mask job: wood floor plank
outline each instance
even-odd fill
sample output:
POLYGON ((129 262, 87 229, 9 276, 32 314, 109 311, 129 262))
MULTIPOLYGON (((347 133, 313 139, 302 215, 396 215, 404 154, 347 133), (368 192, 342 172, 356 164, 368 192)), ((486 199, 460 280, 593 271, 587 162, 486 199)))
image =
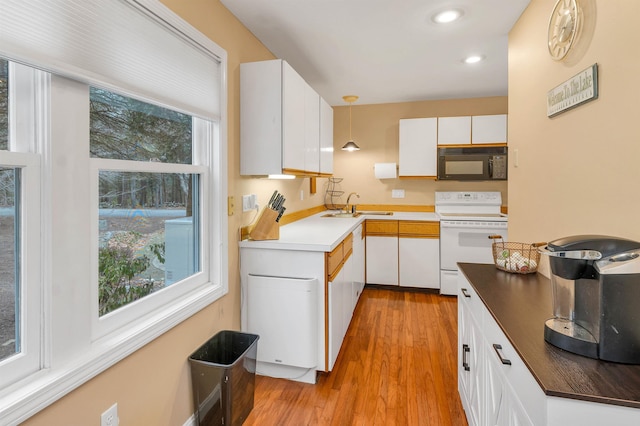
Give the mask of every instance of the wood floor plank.
POLYGON ((254 408, 244 424, 265 426, 274 425, 403 425, 467 425, 457 388, 457 298, 426 292, 396 290, 376 287, 366 287, 360 298, 333 371, 319 374, 318 383, 313 385, 256 375, 254 408))

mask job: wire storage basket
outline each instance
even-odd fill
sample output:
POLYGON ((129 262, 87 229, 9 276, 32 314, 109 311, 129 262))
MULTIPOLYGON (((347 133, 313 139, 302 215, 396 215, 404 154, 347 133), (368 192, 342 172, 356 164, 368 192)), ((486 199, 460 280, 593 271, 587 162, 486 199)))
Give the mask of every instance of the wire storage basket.
POLYGON ((492 235, 488 237, 493 239, 492 252, 495 266, 501 270, 512 273, 527 274, 536 272, 540 261, 540 254, 537 248, 546 244, 543 242, 530 244, 526 243, 512 242, 505 242, 500 235, 492 235))

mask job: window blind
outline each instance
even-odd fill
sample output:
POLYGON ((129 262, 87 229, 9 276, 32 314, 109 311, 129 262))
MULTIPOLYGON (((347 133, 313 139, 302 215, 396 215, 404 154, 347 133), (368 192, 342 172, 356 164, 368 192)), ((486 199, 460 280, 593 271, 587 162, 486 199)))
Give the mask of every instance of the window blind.
POLYGON ((224 50, 179 18, 157 0, 0 0, 0 56, 91 84, 145 99, 207 119, 219 119, 222 79, 221 61, 224 50))

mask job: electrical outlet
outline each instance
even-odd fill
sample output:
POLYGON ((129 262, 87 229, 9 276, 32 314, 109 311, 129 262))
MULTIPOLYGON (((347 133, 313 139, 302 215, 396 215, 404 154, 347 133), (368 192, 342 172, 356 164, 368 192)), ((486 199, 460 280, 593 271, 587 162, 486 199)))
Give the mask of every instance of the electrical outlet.
POLYGON ((242 211, 244 212, 252 210, 251 200, 251 196, 249 195, 243 195, 242 198, 242 211))
POLYGON ((252 194, 248 195, 243 195, 242 198, 242 211, 245 212, 250 211, 256 209, 257 205, 257 195, 255 194, 252 194))
POLYGON ((101 426, 119 426, 119 420, 117 410, 117 403, 116 403, 108 409, 102 413, 101 418, 101 426))
POLYGON ((392 198, 403 198, 405 197, 405 193, 404 189, 395 189, 393 190, 392 191, 392 198))

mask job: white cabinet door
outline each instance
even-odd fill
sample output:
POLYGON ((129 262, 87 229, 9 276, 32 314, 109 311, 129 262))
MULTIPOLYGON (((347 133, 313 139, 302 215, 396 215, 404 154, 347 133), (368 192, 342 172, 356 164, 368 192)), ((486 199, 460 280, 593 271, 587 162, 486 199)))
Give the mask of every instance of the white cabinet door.
POLYGON ((398 236, 366 236, 366 281, 371 284, 398 285, 398 236))
POLYGON ((315 368, 317 364, 317 295, 318 279, 296 279, 290 278, 249 275, 247 286, 247 325, 245 331, 260 335, 261 344, 257 352, 257 361, 273 363, 304 368, 315 368))
POLYGON ((399 237, 399 286, 440 289, 439 238, 407 238, 399 237))
POLYGON ((320 173, 325 174, 333 174, 333 109, 324 99, 320 98, 320 173))
POLYGON ((472 144, 484 144, 507 143, 507 115, 504 114, 496 115, 474 116, 472 118, 472 144))
POLYGON ((482 399, 484 390, 482 387, 482 338, 478 327, 469 309, 459 295, 459 315, 458 319, 459 331, 458 370, 459 391, 462 403, 466 413, 469 425, 476 426, 484 424, 481 417, 482 399))
POLYGON ((365 285, 365 241, 362 236, 362 231, 363 225, 360 225, 353 233, 353 269, 352 267, 353 275, 354 307, 355 307, 365 285))
POLYGON ((282 97, 283 93, 282 82, 282 61, 276 60, 240 64, 240 149, 241 153, 240 166, 240 175, 259 175, 278 174, 282 173, 282 97))
POLYGON ((420 177, 429 176, 437 177, 437 161, 438 125, 437 118, 417 118, 413 119, 403 119, 399 120, 399 175, 420 177))
POLYGON ((464 144, 471 144, 471 116, 463 116, 461 117, 438 117, 438 144, 441 145, 464 144))
POLYGON ((283 110, 283 169, 299 170, 302 171, 305 167, 305 95, 308 85, 304 80, 288 63, 283 61, 282 63, 283 95, 282 112, 283 110))
POLYGON ((344 298, 344 268, 336 276, 333 281, 328 283, 329 291, 329 349, 329 370, 332 370, 338 355, 344 336, 343 332, 344 326, 343 314, 345 301, 344 298))
POLYGON ((320 96, 314 91, 312 87, 305 83, 305 139, 304 143, 305 149, 305 160, 304 171, 311 172, 319 173, 320 169, 320 96))
POLYGON ((353 254, 344 262, 343 268, 345 272, 345 276, 342 287, 343 308, 342 313, 342 317, 341 340, 343 341, 351 321, 353 314, 355 304, 354 303, 353 280, 353 254))
POLYGON ((489 351, 487 354, 487 360, 485 374, 485 390, 486 424, 494 425, 509 426, 509 407, 505 399, 505 381, 501 371, 502 366, 489 351))

